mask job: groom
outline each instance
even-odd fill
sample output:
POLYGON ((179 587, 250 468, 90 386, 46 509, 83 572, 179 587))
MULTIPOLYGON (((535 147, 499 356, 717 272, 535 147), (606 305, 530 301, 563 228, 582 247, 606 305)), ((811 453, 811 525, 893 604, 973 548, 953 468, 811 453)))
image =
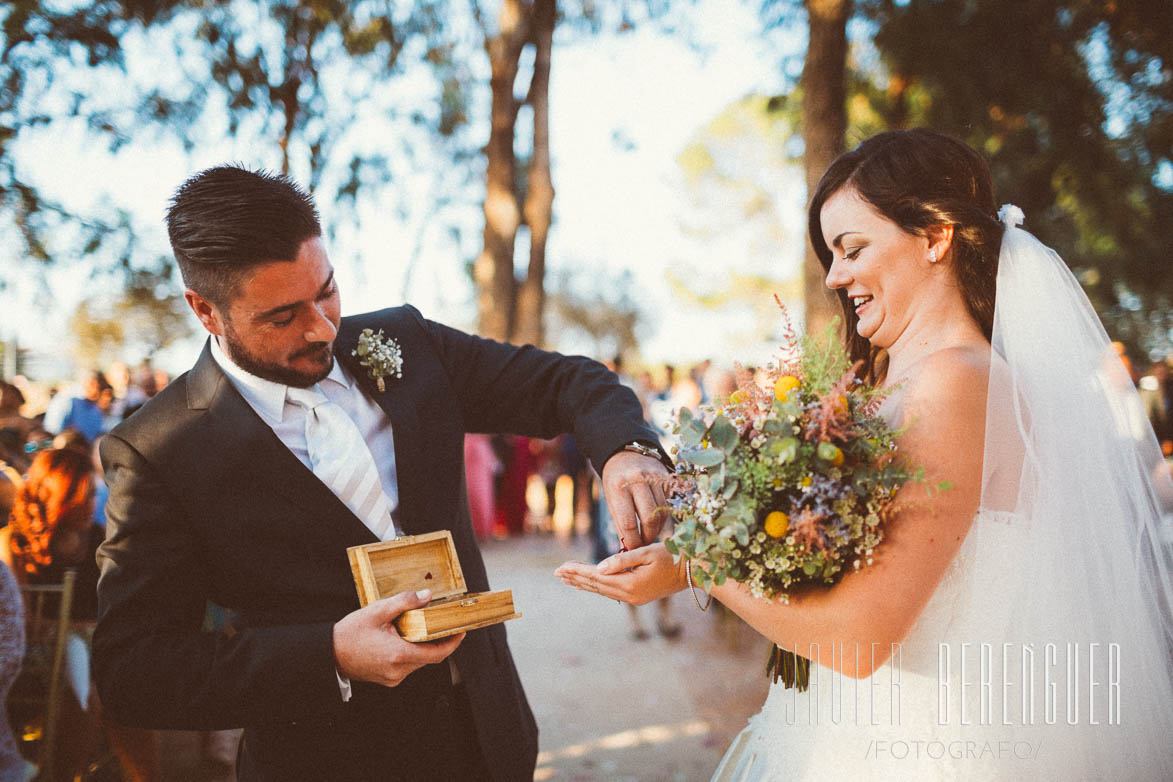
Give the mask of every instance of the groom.
POLYGON ((202 172, 179 187, 166 220, 192 309, 211 336, 195 366, 104 439, 101 452, 109 486, 107 538, 100 550, 99 621, 93 644, 95 677, 104 709, 119 723, 166 729, 245 728, 237 762, 240 780, 533 779, 538 735, 501 624, 425 645, 404 642, 390 623, 400 612, 426 604, 429 594, 405 593, 359 608, 345 548, 401 535, 450 529, 470 593, 490 588, 471 529, 463 480, 462 448, 465 432, 509 432, 545 439, 569 431, 601 474, 626 546, 655 540, 663 497, 654 479, 665 472, 655 433, 644 425, 637 399, 597 362, 484 340, 427 320, 409 305, 341 319, 339 296, 312 199, 286 178, 223 166, 202 172), (382 332, 381 390, 354 353, 364 329, 382 332), (233 620, 227 632, 208 632, 201 627, 209 600, 231 610, 233 620))

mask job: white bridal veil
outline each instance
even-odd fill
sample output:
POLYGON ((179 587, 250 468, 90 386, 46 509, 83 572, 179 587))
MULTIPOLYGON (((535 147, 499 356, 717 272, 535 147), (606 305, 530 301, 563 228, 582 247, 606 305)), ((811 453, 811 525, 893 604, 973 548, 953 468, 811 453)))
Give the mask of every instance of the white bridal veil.
POLYGON ((1173 512, 1173 484, 1137 394, 1079 282, 1058 256, 1020 226, 1023 212, 1007 204, 999 214, 1006 226, 999 261, 981 507, 974 529, 974 577, 989 588, 975 591, 967 610, 986 615, 977 625, 995 637, 967 639, 975 643, 993 642, 993 688, 1006 688, 994 723, 1011 726, 1042 745, 1031 773, 1054 771, 1039 778, 1120 779, 1173 779, 1173 592, 1170 522, 1173 512))

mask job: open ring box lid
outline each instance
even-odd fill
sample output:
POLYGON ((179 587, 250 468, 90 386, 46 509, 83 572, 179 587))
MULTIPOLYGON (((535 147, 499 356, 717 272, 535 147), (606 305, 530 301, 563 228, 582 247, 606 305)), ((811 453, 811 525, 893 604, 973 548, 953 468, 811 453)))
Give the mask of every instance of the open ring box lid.
POLYGON ((521 617, 521 613, 515 613, 511 589, 468 594, 450 530, 434 532, 348 548, 347 552, 361 605, 365 606, 372 602, 410 590, 430 589, 434 599, 426 606, 404 612, 394 621, 401 636, 411 642, 429 641, 521 617))

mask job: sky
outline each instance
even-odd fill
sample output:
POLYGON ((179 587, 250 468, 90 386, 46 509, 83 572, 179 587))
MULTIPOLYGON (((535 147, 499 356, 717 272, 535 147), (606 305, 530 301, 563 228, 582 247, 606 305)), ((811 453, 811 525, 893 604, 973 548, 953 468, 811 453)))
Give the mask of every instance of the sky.
MULTIPOLYGON (((628 270, 642 312, 641 353, 647 360, 687 363, 711 357, 722 363, 761 360, 769 345, 745 340, 744 335, 760 328, 744 307, 707 314, 674 297, 666 276, 670 269, 717 286, 732 270, 778 278, 794 277, 801 259, 803 187, 797 169, 766 183, 785 240, 765 253, 738 244, 732 225, 722 241, 700 241, 682 228, 700 218, 683 187, 677 157, 703 126, 744 95, 780 92, 782 49, 802 46, 799 40, 763 36, 756 3, 699 0, 693 13, 694 46, 649 24, 625 34, 560 39, 555 45, 551 77, 551 140, 556 216, 547 251, 552 273, 571 272, 589 278, 597 269, 612 277, 628 270)), ((52 128, 21 148, 22 163, 52 195, 80 208, 114 198, 133 212, 144 242, 161 254, 168 252, 161 220, 168 196, 183 179, 201 168, 228 160, 249 160, 250 150, 232 142, 202 146, 187 154, 166 143, 143 140, 111 155, 76 127, 52 128)), ((464 268, 468 255, 417 214, 403 222, 375 205, 362 212, 358 231, 342 232, 330 249, 343 295, 344 315, 394 305, 403 298, 406 266, 416 257, 407 298, 428 316, 468 330, 474 327, 473 289, 464 268)), ((26 274, 0 293, 0 339, 17 338, 23 346, 63 354, 68 338, 65 322, 82 297, 109 290, 110 281, 89 278, 76 263, 48 275, 51 298, 37 297, 36 283, 26 274)), ((195 339, 158 355, 156 363, 175 373, 193 363, 203 339, 195 339)), ((469 236, 480 237, 480 209, 462 212, 469 236)), ((592 344, 571 342, 558 346, 568 351, 589 350, 592 344)))

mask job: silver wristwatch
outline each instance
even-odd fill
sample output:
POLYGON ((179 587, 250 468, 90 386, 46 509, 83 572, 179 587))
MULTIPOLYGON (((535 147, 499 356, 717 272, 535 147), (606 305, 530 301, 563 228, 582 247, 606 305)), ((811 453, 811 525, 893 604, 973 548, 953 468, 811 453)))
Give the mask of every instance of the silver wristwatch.
POLYGON ((655 449, 638 442, 633 441, 622 448, 622 450, 634 453, 661 461, 663 456, 655 449))

